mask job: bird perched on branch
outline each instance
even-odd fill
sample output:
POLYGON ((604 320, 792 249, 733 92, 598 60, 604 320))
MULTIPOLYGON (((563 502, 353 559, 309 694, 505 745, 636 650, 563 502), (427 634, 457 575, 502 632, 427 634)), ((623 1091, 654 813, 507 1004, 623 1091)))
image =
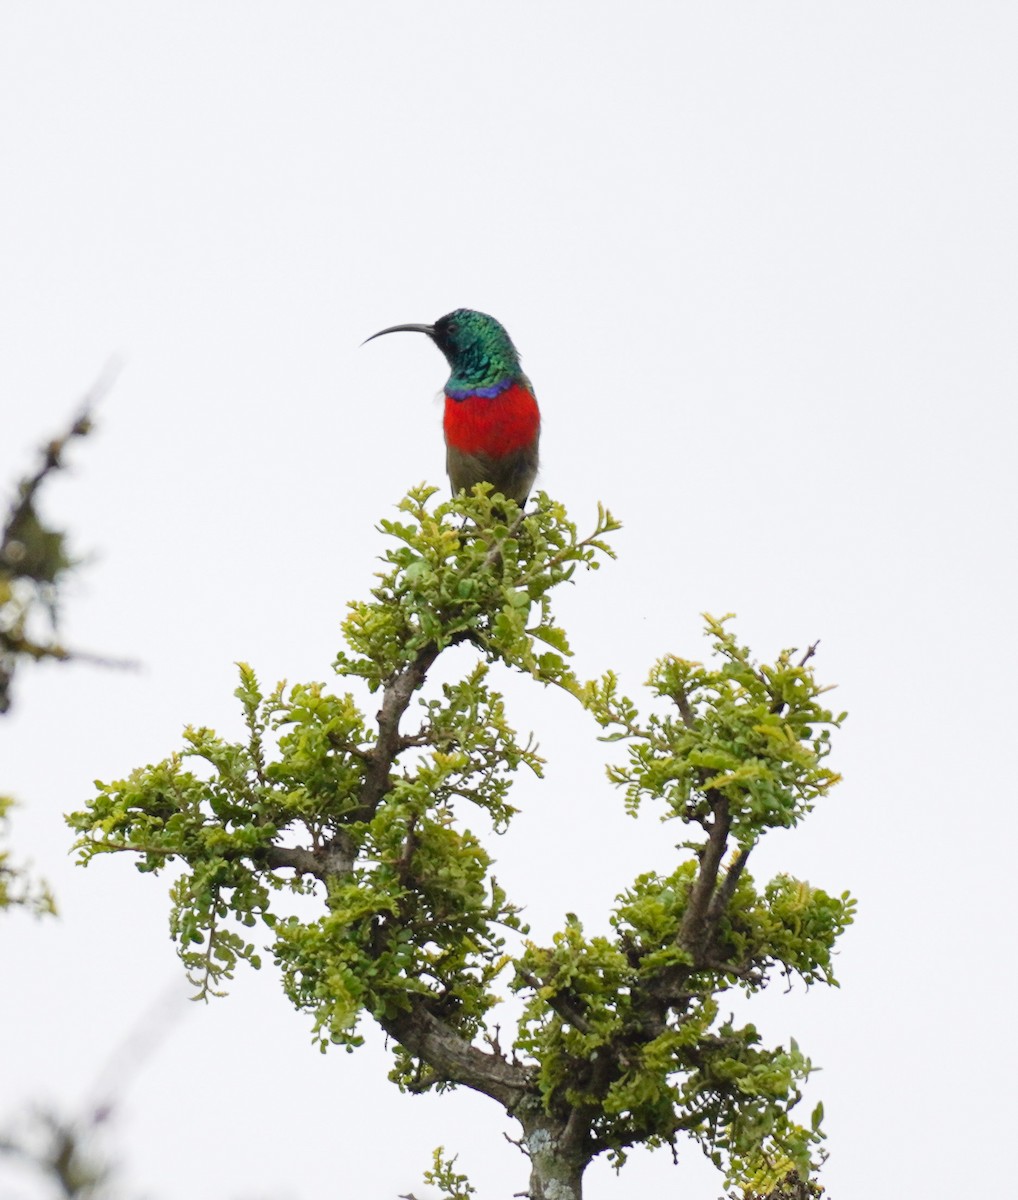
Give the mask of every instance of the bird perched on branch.
POLYGON ((438 319, 433 325, 405 324, 386 328, 366 340, 402 330, 423 333, 432 339, 447 359, 452 372, 445 386, 444 432, 447 449, 447 470, 454 494, 484 481, 493 485, 494 490, 522 505, 526 501, 537 473, 540 414, 532 386, 520 366, 518 354, 505 328, 490 315, 468 309, 458 309, 438 319))

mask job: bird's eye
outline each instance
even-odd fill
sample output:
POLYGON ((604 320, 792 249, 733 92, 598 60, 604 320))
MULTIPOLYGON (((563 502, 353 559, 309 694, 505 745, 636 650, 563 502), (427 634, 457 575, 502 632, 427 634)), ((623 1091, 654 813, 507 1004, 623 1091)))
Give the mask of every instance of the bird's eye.
POLYGON ((455 334, 458 330, 458 324, 455 322, 450 322, 447 326, 446 332, 449 334, 455 334))

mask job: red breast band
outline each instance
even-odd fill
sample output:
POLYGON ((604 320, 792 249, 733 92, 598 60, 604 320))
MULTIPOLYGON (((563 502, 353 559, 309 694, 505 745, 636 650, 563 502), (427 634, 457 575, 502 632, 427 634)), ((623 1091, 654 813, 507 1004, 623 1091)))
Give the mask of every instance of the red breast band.
POLYGON ((531 444, 539 433, 540 421, 538 405, 532 393, 522 383, 515 383, 495 397, 469 395, 463 399, 453 399, 447 395, 445 400, 444 429, 447 443, 461 452, 497 458, 531 444))

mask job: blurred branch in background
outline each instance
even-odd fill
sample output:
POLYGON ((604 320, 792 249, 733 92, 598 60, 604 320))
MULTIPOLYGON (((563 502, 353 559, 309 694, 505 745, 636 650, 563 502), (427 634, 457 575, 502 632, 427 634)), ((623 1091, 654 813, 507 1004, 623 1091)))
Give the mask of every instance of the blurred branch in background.
MULTIPOLYGON (((65 466, 65 452, 69 443, 91 432, 93 410, 111 388, 119 371, 119 363, 111 361, 83 398, 78 414, 66 430, 43 447, 39 467, 19 482, 0 533, 0 715, 10 711, 12 680, 19 665, 26 660, 86 658, 96 663, 107 660, 69 651, 56 639, 59 587, 75 564, 66 547, 65 533, 52 528, 39 514, 38 499, 46 479, 65 466)), ((15 802, 8 796, 0 795, 0 911, 19 906, 38 914, 55 912, 53 898, 45 885, 28 877, 23 867, 14 865, 5 844, 9 813, 15 802)), ((49 1130, 52 1140, 57 1137, 56 1127, 49 1130)))
POLYGON ((0 1133, 0 1157, 8 1157, 22 1162, 36 1179, 41 1176, 55 1187, 55 1194, 75 1200, 101 1200, 110 1174, 108 1166, 91 1149, 90 1144, 97 1122, 78 1124, 49 1111, 37 1109, 27 1119, 22 1130, 14 1134, 0 1133))
POLYGON ((141 1072, 188 1007, 177 980, 163 991, 141 1017, 133 1030, 117 1045, 101 1073, 90 1100, 78 1116, 67 1115, 47 1106, 37 1105, 19 1121, 6 1123, 0 1134, 0 1159, 23 1164, 26 1174, 26 1195, 62 1196, 70 1200, 99 1200, 119 1194, 113 1183, 114 1167, 100 1140, 103 1130, 111 1125, 134 1078, 141 1072))
MULTIPOLYGON (((57 638, 60 588, 77 563, 68 550, 65 532, 53 528, 39 512, 39 499, 45 481, 66 466, 67 446, 92 432, 94 409, 112 387, 121 367, 113 360, 83 398, 78 412, 66 429, 42 448, 38 468, 18 483, 0 534, 0 715, 10 710, 12 682, 17 668, 26 660, 84 661, 106 666, 130 666, 128 662, 68 649, 57 638)), ((46 1104, 34 1104, 19 1117, 6 1120, 0 1135, 0 1159, 24 1167, 27 1195, 63 1196, 72 1200, 99 1200, 113 1195, 111 1163, 100 1143, 101 1133, 111 1122, 133 1077, 142 1069, 185 1008, 180 987, 176 984, 159 997, 110 1057, 81 1115, 68 1115, 46 1104)), ((37 913, 55 912, 52 897, 43 884, 28 878, 24 870, 11 864, 3 843, 12 798, 0 794, 0 910, 19 905, 37 913)))
POLYGON ((0 911, 15 907, 22 907, 38 915, 55 914, 55 904, 51 893, 43 882, 30 878, 22 866, 12 864, 10 853, 5 847, 7 828, 9 821, 8 812, 14 805, 13 798, 0 794, 0 911))
POLYGON ((11 688, 16 668, 24 661, 82 659, 107 665, 128 665, 66 648, 56 637, 59 590, 69 571, 76 565, 67 548, 65 533, 50 526, 40 514, 38 502, 42 486, 49 476, 65 467, 65 450, 73 440, 87 436, 93 428, 93 410, 111 388, 120 370, 118 362, 110 362, 83 399, 79 412, 65 432, 49 441, 41 451, 41 462, 35 472, 20 481, 3 526, 0 542, 0 713, 8 712, 11 702, 11 688))

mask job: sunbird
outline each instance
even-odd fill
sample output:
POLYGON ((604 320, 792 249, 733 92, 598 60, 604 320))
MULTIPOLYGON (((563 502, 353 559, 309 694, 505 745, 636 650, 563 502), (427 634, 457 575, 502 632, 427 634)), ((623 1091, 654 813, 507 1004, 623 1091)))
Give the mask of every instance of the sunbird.
POLYGON ((521 369, 518 352, 504 327, 495 318, 473 309, 458 309, 439 318, 434 324, 402 324, 383 329, 366 340, 399 331, 420 332, 430 337, 446 358, 452 372, 444 387, 445 403, 443 425, 447 451, 446 466, 454 495, 483 481, 491 484, 495 491, 523 506, 537 475, 540 413, 530 381, 521 369))

